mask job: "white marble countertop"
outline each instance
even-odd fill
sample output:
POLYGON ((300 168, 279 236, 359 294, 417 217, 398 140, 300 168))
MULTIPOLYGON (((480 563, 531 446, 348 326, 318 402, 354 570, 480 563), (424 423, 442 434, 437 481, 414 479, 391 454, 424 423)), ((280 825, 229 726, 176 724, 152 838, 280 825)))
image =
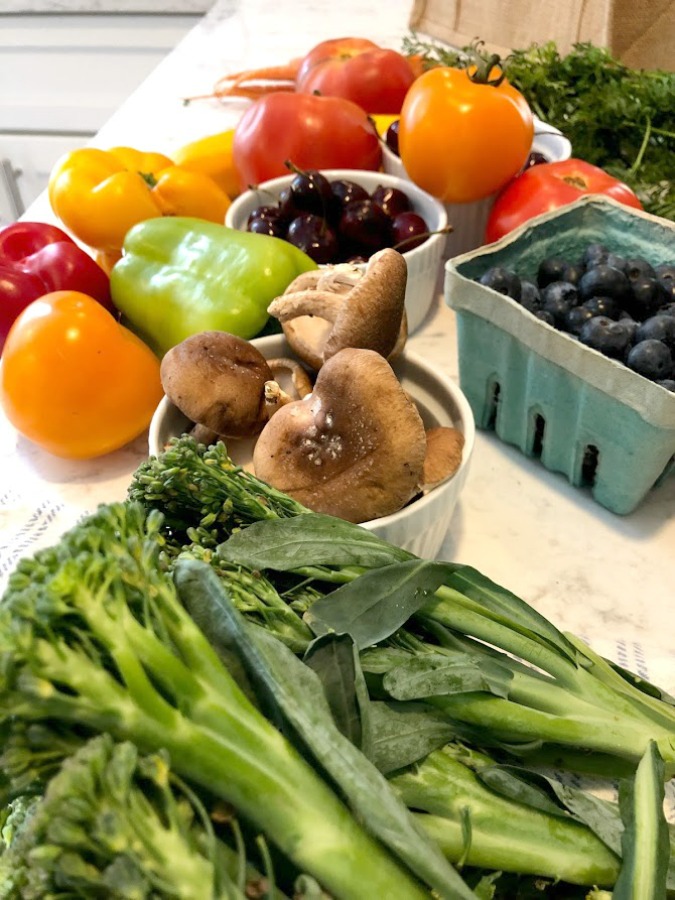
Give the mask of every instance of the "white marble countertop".
MULTIPOLYGON (((675 678, 675 477, 665 480, 630 517, 616 517, 566 481, 500 441, 491 433, 479 432, 467 485, 439 556, 472 565, 526 599, 560 627, 582 635, 601 651, 673 691, 675 678)), ((220 0, 111 118, 93 141, 101 147, 123 144, 167 152, 191 139, 230 127, 244 108, 206 100, 183 105, 183 97, 209 92, 216 79, 229 71, 287 60, 304 53, 320 40, 348 34, 367 37, 398 49, 406 31, 411 0, 389 0, 384 13, 379 5, 315 0, 274 3, 269 0, 220 0)), ((97 503, 124 498, 132 471, 147 453, 144 437, 118 452, 97 460, 74 463, 53 458, 17 436, 5 420, 0 420, 0 578, 36 533, 44 543, 97 503)), ((458 370, 454 314, 444 306, 441 296, 409 346, 456 379, 458 370)), ((44 196, 27 211, 26 219, 53 220, 44 196)))

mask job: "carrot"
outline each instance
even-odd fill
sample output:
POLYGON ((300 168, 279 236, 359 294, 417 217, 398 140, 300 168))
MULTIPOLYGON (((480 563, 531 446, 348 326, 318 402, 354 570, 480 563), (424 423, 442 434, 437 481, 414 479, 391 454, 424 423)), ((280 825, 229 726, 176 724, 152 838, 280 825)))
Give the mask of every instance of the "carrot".
POLYGON ((282 66, 275 66, 246 70, 224 76, 216 82, 212 93, 184 98, 185 101, 210 98, 223 99, 230 97, 240 97, 252 99, 276 91, 291 91, 295 89, 296 78, 302 59, 297 58, 282 66))

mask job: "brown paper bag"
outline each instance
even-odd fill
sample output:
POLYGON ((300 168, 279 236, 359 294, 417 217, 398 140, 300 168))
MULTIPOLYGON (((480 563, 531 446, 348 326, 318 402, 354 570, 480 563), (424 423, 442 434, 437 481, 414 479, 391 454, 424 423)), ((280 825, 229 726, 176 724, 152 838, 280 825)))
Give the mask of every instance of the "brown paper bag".
POLYGON ((461 48, 477 38, 483 40, 489 50, 505 54, 512 49, 523 49, 532 44, 554 40, 562 54, 567 53, 575 42, 588 41, 607 48, 625 64, 634 68, 657 68, 675 71, 675 0, 559 0, 555 3, 548 0, 414 0, 409 22, 411 29, 461 48))

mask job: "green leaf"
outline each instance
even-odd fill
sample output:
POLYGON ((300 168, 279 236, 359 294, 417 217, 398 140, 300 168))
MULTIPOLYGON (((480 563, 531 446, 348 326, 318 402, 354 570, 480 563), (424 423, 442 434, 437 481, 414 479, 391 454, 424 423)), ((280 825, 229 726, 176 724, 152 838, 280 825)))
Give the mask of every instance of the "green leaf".
POLYGON ((634 779, 621 782, 619 794, 621 813, 625 826, 622 842, 623 860, 620 872, 612 894, 613 900, 659 900, 666 897, 666 884, 670 849, 667 823, 664 814, 664 763, 654 741, 650 741, 647 749, 638 766, 634 779))
POLYGON ((392 701, 372 701, 370 708, 372 739, 371 760, 382 773, 388 774, 418 761, 456 737, 455 730, 453 726, 444 715, 429 707, 411 702, 399 703, 392 701))
POLYGON ((316 601, 303 617, 315 634, 323 634, 331 632, 350 634, 359 648, 363 649, 379 642, 390 636, 421 608, 454 568, 451 564, 438 563, 414 559, 366 572, 354 581, 339 588, 328 595, 316 601))
MULTIPOLYGON (((358 659, 352 639, 347 635, 327 635, 312 642, 303 658, 303 662, 316 673, 321 682, 336 725, 342 734, 356 746, 363 749, 363 738, 364 734, 363 717, 368 715, 368 709, 362 707, 363 702, 369 703, 358 659), (360 680, 363 690, 357 690, 357 680, 360 680)), ((365 731, 368 736, 369 729, 367 725, 365 731)))
POLYGON ((494 765, 478 769, 476 774, 480 781, 501 796, 548 814, 563 818, 568 818, 566 811, 559 805, 552 801, 545 791, 519 776, 518 770, 514 770, 507 766, 494 765))
POLYGON ((328 516, 309 513, 295 518, 260 521, 233 535, 217 548, 217 554, 223 559, 255 569, 263 570, 290 571, 304 567, 321 565, 377 567, 414 558, 410 554, 380 539, 362 527, 328 516))
POLYGON ((434 696, 443 696, 460 693, 487 692, 503 698, 508 697, 512 674, 507 668, 489 660, 476 661, 467 654, 460 653, 450 656, 430 653, 426 655, 413 657, 386 673, 383 682, 384 689, 394 698, 400 701, 422 699, 434 696))
POLYGON ((563 634, 550 622, 532 607, 513 593, 489 579, 473 567, 461 566, 449 572, 445 583, 447 587, 453 588, 497 616, 499 621, 505 621, 512 626, 519 626, 520 630, 534 633, 573 661, 578 662, 579 655, 576 650, 563 634))

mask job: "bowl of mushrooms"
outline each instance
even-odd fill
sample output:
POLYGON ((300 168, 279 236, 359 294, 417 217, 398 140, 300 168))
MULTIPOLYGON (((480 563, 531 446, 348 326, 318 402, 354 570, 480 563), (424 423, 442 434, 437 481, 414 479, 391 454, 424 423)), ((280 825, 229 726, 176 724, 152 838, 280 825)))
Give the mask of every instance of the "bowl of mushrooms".
POLYGON ((171 438, 190 431, 203 444, 223 439, 234 462, 313 510, 356 522, 385 539, 425 558, 435 558, 445 537, 467 475, 475 437, 474 421, 468 402, 455 382, 406 349, 402 326, 406 268, 396 250, 385 250, 370 261, 365 273, 356 274, 339 266, 301 276, 269 307, 282 324, 283 333, 248 342, 224 332, 204 332, 190 337, 164 355, 161 372, 165 395, 150 423, 149 453, 160 454, 171 438), (305 314, 315 294, 322 298, 324 318, 305 314), (373 282, 387 288, 373 293, 373 282))

